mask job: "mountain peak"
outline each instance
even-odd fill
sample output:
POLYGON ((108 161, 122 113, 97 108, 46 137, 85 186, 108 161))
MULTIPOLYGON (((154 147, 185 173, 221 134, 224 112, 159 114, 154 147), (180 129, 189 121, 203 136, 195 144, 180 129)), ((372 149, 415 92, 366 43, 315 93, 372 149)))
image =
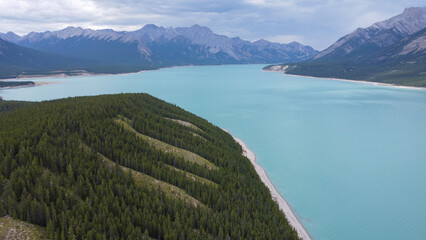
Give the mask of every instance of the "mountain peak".
POLYGON ((260 39, 260 40, 255 41, 254 40, 253 45, 260 47, 265 47, 269 45, 270 44, 272 43, 264 39, 260 39))
POLYGON ((18 36, 18 35, 11 31, 8 31, 6 34, 10 36, 18 36))
POLYGON ((6 41, 14 43, 18 42, 18 41, 22 38, 14 33, 15 32, 8 31, 6 34, 2 33, 0 33, 0 38, 6 41))
POLYGON ((194 25, 193 26, 188 29, 190 29, 200 32, 213 33, 211 29, 207 27, 196 24, 194 25))
POLYGON ((302 47, 304 46, 300 43, 295 41, 293 41, 287 44, 288 46, 297 47, 302 47))
POLYGON ((327 58, 345 58, 353 52, 367 51, 367 52, 371 51, 372 47, 377 50, 381 48, 389 46, 402 39, 426 27, 426 7, 414 7, 412 8, 407 8, 400 14, 383 21, 375 23, 367 28, 359 28, 347 35, 341 38, 328 48, 317 55, 314 59, 327 58))
POLYGON ((141 29, 148 30, 154 30, 162 28, 154 24, 147 24, 141 29))
POLYGON ((403 13, 402 13, 384 21, 378 22, 372 25, 370 28, 388 29, 395 28, 403 33, 410 35, 422 29, 426 26, 426 7, 413 7, 411 8, 406 8, 403 13))
POLYGON ((423 12, 423 13, 426 11, 426 7, 408 7, 410 8, 405 8, 403 14, 415 14, 423 12))
POLYGON ((260 39, 254 42, 252 43, 263 44, 269 44, 270 42, 264 39, 260 39))
POLYGON ((133 39, 138 40, 142 40, 146 42, 151 42, 163 37, 166 39, 170 39, 174 37, 175 37, 176 34, 175 34, 173 29, 168 28, 168 29, 163 28, 165 27, 154 25, 156 24, 148 24, 146 25, 140 29, 133 32, 129 32, 133 39))
POLYGON ((63 29, 64 30, 82 30, 82 28, 80 27, 69 26, 63 29))
POLYGON ((59 38, 64 39, 81 35, 85 32, 93 31, 94 30, 83 29, 80 27, 69 26, 64 29, 57 31, 52 32, 51 34, 54 35, 59 38))

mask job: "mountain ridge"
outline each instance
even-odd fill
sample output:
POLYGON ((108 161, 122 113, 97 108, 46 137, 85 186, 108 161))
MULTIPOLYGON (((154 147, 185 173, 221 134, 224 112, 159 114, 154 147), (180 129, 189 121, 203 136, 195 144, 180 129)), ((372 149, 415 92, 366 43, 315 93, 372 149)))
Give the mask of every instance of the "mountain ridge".
POLYGON ((367 28, 359 28, 353 32, 344 36, 338 40, 328 48, 320 53, 312 59, 303 62, 277 65, 265 67, 265 70, 280 71, 290 74, 330 78, 337 78, 368 81, 419 87, 426 87, 426 7, 420 8, 408 8, 402 13, 384 21, 376 23, 367 28))
MULTIPOLYGON (((191 45, 197 45, 203 47, 204 51, 214 54, 223 53, 228 55, 232 58, 232 63, 247 63, 272 62, 280 59, 287 61, 298 61, 307 59, 315 55, 318 52, 309 46, 294 43, 286 44, 267 42, 277 50, 277 56, 271 57, 270 55, 264 56, 259 56, 259 49, 263 50, 263 46, 259 45, 254 42, 246 41, 239 38, 230 38, 224 35, 215 34, 211 29, 196 24, 190 27, 166 28, 152 24, 148 24, 143 27, 134 31, 115 31, 111 29, 103 29, 99 30, 85 29, 78 27, 68 27, 62 30, 41 32, 40 33, 32 32, 22 37, 12 37, 10 33, 7 39, 12 42, 19 45, 44 51, 48 51, 61 54, 62 52, 49 49, 46 45, 53 46, 57 46, 60 42, 78 37, 79 41, 86 40, 95 40, 111 42, 114 41, 125 44, 137 44, 141 58, 149 61, 149 57, 154 54, 153 50, 148 47, 148 44, 158 41, 170 41, 180 36, 188 40, 191 45)), ((4 37, 8 34, 0 34, 0 38, 4 37)))
POLYGON ((360 28, 342 37, 329 47, 321 52, 312 59, 316 60, 341 59, 350 57, 353 50, 362 51, 366 48, 370 50, 377 51, 382 48, 387 47, 420 30, 426 26, 426 7, 421 8, 408 8, 404 10, 404 12, 391 18, 374 24, 366 28, 360 28))

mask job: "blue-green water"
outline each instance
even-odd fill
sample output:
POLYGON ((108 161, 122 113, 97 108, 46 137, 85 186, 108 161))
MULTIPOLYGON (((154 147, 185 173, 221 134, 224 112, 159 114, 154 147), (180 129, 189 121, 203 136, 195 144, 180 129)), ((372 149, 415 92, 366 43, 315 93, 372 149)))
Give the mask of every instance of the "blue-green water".
POLYGON ((0 96, 7 100, 44 100, 73 96, 128 92, 145 92, 180 106, 224 128, 229 129, 231 133, 243 139, 256 154, 259 164, 263 166, 280 193, 286 198, 313 239, 333 239, 337 240, 362 239, 426 239, 426 90, 403 89, 340 81, 286 76, 281 74, 261 71, 262 65, 235 65, 229 66, 189 67, 172 68, 126 75, 64 78, 58 79, 40 79, 36 81, 52 81, 61 83, 29 88, 0 90, 0 96))

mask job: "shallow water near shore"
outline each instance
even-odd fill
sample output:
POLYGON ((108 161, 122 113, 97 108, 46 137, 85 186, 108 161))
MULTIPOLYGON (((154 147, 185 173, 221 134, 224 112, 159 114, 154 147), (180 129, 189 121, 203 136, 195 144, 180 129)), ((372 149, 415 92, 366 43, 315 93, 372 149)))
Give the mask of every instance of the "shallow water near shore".
POLYGON ((263 65, 228 65, 221 66, 185 67, 171 68, 134 74, 83 77, 32 79, 36 82, 54 82, 58 83, 28 88, 0 90, 0 95, 6 100, 29 100, 36 101, 75 96, 133 92, 145 92, 181 107, 202 117, 219 126, 229 130, 234 135, 242 139, 256 153, 257 161, 267 172, 272 182, 291 206, 313 239, 351 240, 356 239, 423 239, 426 235, 425 221, 426 211, 426 173, 426 90, 407 89, 333 80, 298 77, 262 71, 263 65))

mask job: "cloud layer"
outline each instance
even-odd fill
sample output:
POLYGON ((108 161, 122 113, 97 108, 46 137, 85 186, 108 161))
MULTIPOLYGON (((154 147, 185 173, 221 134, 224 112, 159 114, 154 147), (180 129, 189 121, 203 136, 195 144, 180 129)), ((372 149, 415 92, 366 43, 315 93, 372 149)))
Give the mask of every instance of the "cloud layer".
POLYGON ((176 27, 197 24, 208 26, 215 32, 233 37, 237 36, 249 40, 265 39, 285 43, 295 41, 310 45, 319 50, 326 48, 340 37, 354 30, 358 27, 366 27, 375 22, 383 20, 400 13, 407 7, 416 6, 426 6, 426 0, 390 0, 386 1, 370 0, 224 0, 207 0, 96 0, 0 0, 0 32, 12 31, 21 35, 33 31, 57 30, 71 25, 94 29, 111 28, 115 30, 137 30, 146 24, 153 23, 159 25, 176 27))

